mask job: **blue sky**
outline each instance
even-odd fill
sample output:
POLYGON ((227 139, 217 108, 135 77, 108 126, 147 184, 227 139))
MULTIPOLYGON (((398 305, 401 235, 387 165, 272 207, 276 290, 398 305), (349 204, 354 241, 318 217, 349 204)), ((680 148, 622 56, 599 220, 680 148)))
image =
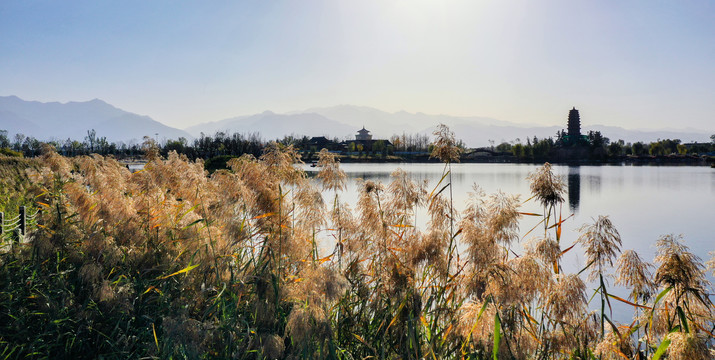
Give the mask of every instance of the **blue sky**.
POLYGON ((172 126, 180 127, 268 110, 283 112, 343 104, 369 106, 392 112, 401 110, 437 114, 486 116, 513 122, 549 125, 561 124, 572 105, 580 109, 583 123, 622 126, 628 128, 696 128, 715 131, 715 1, 424 1, 420 0, 400 1, 214 1, 196 2, 158 1, 26 1, 4 0, 0 2, 0 95, 16 95, 27 100, 52 101, 82 101, 99 98, 123 109, 145 115, 172 126))

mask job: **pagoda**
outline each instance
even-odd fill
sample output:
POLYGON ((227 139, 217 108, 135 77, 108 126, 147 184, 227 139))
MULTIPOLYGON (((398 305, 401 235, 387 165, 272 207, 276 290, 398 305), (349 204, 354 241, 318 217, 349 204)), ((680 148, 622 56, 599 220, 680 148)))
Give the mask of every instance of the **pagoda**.
POLYGON ((357 135, 355 135, 356 140, 359 141, 367 141, 372 140, 372 136, 369 131, 364 128, 364 125, 363 128, 360 130, 359 130, 357 135))
POLYGON ((581 138, 580 125, 580 118, 579 111, 574 107, 570 110, 568 118, 568 134, 569 138, 574 142, 581 138))

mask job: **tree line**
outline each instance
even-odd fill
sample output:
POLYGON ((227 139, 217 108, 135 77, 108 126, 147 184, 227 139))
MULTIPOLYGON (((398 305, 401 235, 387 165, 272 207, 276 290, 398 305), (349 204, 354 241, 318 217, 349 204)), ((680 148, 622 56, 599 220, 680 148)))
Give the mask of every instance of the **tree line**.
MULTIPOLYGON (((182 137, 160 141, 147 136, 141 141, 119 142, 110 142, 93 129, 88 131, 86 136, 81 140, 69 138, 62 140, 41 141, 31 136, 16 134, 11 137, 6 130, 0 130, 0 148, 6 149, 5 152, 13 151, 30 157, 39 155, 43 144, 50 144, 63 156, 75 156, 92 154, 112 155, 122 158, 142 156, 144 143, 151 139, 161 154, 165 155, 172 151, 185 155, 191 159, 201 158, 206 159, 222 156, 238 156, 244 154, 251 154, 257 157, 261 155, 269 141, 264 140, 258 133, 218 132, 212 135, 201 133, 199 137, 192 140, 182 137)), ((332 151, 343 151, 364 154, 392 154, 396 152, 412 152, 425 153, 430 151, 430 136, 423 134, 404 134, 391 136, 390 141, 376 140, 368 146, 349 142, 345 145, 338 138, 328 139, 328 142, 318 148, 308 136, 288 135, 275 141, 284 145, 292 145, 297 149, 310 157, 324 147, 332 151)))
MULTIPOLYGON (((82 140, 68 138, 64 140, 53 140, 45 142, 20 133, 11 137, 7 130, 0 130, 0 154, 19 156, 23 154, 30 157, 39 155, 43 144, 50 144, 63 156, 76 156, 97 153, 103 155, 111 155, 121 158, 132 158, 142 156, 145 143, 150 140, 157 148, 160 154, 165 155, 172 151, 185 155, 191 159, 201 158, 206 159, 225 156, 239 156, 243 154, 251 154, 257 157, 261 155, 269 141, 264 140, 258 133, 236 133, 217 132, 212 135, 202 134, 193 140, 181 137, 160 142, 148 136, 141 141, 123 142, 111 142, 92 128, 82 140)), ((684 144, 680 139, 664 139, 652 142, 626 142, 622 140, 612 141, 597 131, 589 131, 585 136, 580 147, 587 160, 601 160, 616 159, 627 156, 699 155, 715 152, 715 133, 711 137, 712 142, 684 144)), ((323 146, 329 150, 366 155, 386 155, 412 153, 429 153, 432 146, 430 136, 423 134, 405 134, 393 135, 388 142, 381 140, 373 142, 370 149, 350 141, 346 146, 337 138, 331 139, 323 146)), ((564 133, 558 132, 555 137, 517 139, 494 146, 492 141, 491 150, 501 153, 513 155, 519 161, 554 161, 555 150, 565 147, 562 141, 564 133)), ((308 136, 289 135, 275 141, 284 145, 292 145, 308 159, 320 150, 308 136)), ((459 141, 458 146, 465 149, 464 143, 459 141)))
MULTIPOLYGON (((585 159, 594 160, 601 160, 616 159, 628 156, 635 156, 639 157, 652 156, 681 155, 693 155, 697 156, 709 153, 715 152, 715 134, 711 135, 711 143, 684 143, 679 139, 661 139, 651 142, 627 142, 623 140, 611 141, 608 137, 604 137, 599 131, 589 131, 580 147, 585 154, 585 159)), ((533 161, 537 162, 550 161, 555 156, 554 151, 559 148, 568 150, 570 148, 562 143, 562 134, 558 132, 556 138, 549 137, 540 139, 538 137, 526 138, 525 142, 518 138, 511 142, 504 142, 491 149, 498 152, 511 154, 521 161, 533 161)))

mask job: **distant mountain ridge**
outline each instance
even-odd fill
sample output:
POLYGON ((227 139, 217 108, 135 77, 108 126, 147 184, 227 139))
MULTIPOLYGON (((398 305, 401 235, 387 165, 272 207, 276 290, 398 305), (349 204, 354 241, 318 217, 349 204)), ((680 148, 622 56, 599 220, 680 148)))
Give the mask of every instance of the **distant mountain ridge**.
MULTIPOLYGON (((392 113, 364 106, 342 105, 310 109, 279 114, 270 111, 199 124, 182 130, 165 125, 148 117, 135 114, 115 107, 99 99, 89 101, 69 103, 26 101, 14 96, 0 96, 0 130, 8 130, 11 135, 21 133, 43 140, 63 140, 69 138, 81 141, 90 129, 95 129, 98 136, 106 136, 110 142, 140 140, 145 136, 155 137, 158 132, 159 140, 197 137, 202 134, 213 135, 219 131, 230 133, 257 133, 265 140, 280 139, 287 135, 304 136, 325 136, 329 138, 353 139, 357 131, 364 126, 377 138, 389 139, 392 135, 404 133, 431 135, 436 126, 441 123, 447 124, 468 147, 480 147, 503 142, 522 141, 535 137, 542 138, 555 136, 557 131, 566 128, 566 110, 564 116, 563 125, 545 126, 526 125, 508 122, 486 117, 438 115, 400 111, 392 113)), ((690 129, 634 130, 614 126, 584 125, 581 130, 584 134, 591 130, 598 131, 613 141, 621 139, 627 142, 648 142, 667 138, 680 139, 684 142, 709 142, 710 132, 690 129)), ((582 114, 582 119, 587 118, 587 114, 582 114)))
MULTIPOLYGON (((431 135, 437 125, 441 123, 448 125, 455 133, 457 138, 463 140, 468 147, 480 147, 503 142, 521 141, 526 143, 526 139, 553 137, 558 131, 566 128, 567 111, 561 126, 538 126, 518 124, 486 117, 467 116, 433 115, 401 111, 392 113, 364 106, 340 105, 332 107, 314 108, 282 114, 278 114, 268 111, 258 114, 231 118, 216 122, 205 123, 186 128, 188 132, 195 136, 202 132, 207 135, 212 134, 217 131, 240 132, 258 132, 266 139, 277 139, 287 135, 336 137, 340 139, 353 139, 356 132, 364 126, 376 138, 386 139, 396 134, 422 134, 431 135)), ((645 130, 632 130, 614 126, 592 125, 584 125, 581 132, 587 134, 589 130, 599 131, 606 137, 614 141, 621 139, 627 142, 649 142, 667 138, 680 139, 684 142, 709 142, 709 133, 705 131, 645 130)))
POLYGON ((156 137, 157 132, 160 139, 164 138, 175 139, 179 137, 192 138, 187 132, 167 126, 148 117, 135 114, 115 107, 101 100, 97 99, 84 102, 69 102, 65 103, 51 102, 26 101, 14 96, 0 96, 0 129, 5 130, 12 134, 21 133, 42 140, 63 140, 69 138, 81 141, 87 134, 88 130, 94 129, 98 136, 107 138, 109 142, 126 141, 141 141, 144 136, 156 137))
POLYGON ((352 126, 332 120, 316 113, 278 114, 268 111, 259 114, 236 117, 214 122, 204 123, 184 129, 195 137, 199 137, 201 133, 211 136, 217 132, 234 133, 257 133, 265 140, 280 139, 287 135, 306 136, 322 136, 343 138, 355 131, 352 126))

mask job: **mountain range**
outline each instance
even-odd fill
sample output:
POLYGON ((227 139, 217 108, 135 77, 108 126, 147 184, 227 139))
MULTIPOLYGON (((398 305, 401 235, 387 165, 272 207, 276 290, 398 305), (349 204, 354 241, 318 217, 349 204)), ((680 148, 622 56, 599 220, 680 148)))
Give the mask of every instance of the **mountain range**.
POLYGON ((109 142, 126 141, 141 141, 145 135, 154 137, 157 133, 166 138, 191 137, 185 131, 167 126, 148 117, 125 111, 117 108, 99 99, 83 102, 66 102, 68 103, 27 101, 14 96, 0 96, 0 130, 6 130, 11 134, 21 133, 42 140, 63 140, 69 138, 81 141, 86 136, 88 130, 95 129, 97 136, 106 137, 109 142))
MULTIPOLYGON (((11 134, 22 133, 43 140, 59 140, 69 138, 82 140, 89 129, 95 129, 98 136, 106 136, 109 141, 139 141, 145 136, 153 137, 158 133, 160 139, 192 138, 221 132, 258 133, 264 139, 279 139, 287 135, 302 136, 322 136, 341 139, 352 139, 358 130, 365 126, 375 138, 388 138, 393 135, 405 133, 430 135, 436 126, 441 123, 448 125, 467 146, 476 147, 499 143, 554 136, 557 131, 565 128, 568 109, 564 111, 563 126, 542 126, 518 124, 485 117, 464 117, 445 115, 434 115, 401 111, 392 113, 368 107, 348 105, 309 109, 282 114, 267 111, 258 114, 234 117, 218 121, 202 123, 183 130, 167 126, 150 118, 119 109, 99 99, 83 102, 70 102, 66 103, 26 101, 14 96, 0 97, 0 130, 7 130, 11 134)), ((709 142, 710 132, 690 129, 635 130, 612 126, 586 125, 581 127, 583 133, 594 130, 613 140, 621 139, 627 142, 643 141, 648 142, 667 138, 680 139, 684 142, 709 142)), ((581 114, 583 120, 588 114, 581 114)))

